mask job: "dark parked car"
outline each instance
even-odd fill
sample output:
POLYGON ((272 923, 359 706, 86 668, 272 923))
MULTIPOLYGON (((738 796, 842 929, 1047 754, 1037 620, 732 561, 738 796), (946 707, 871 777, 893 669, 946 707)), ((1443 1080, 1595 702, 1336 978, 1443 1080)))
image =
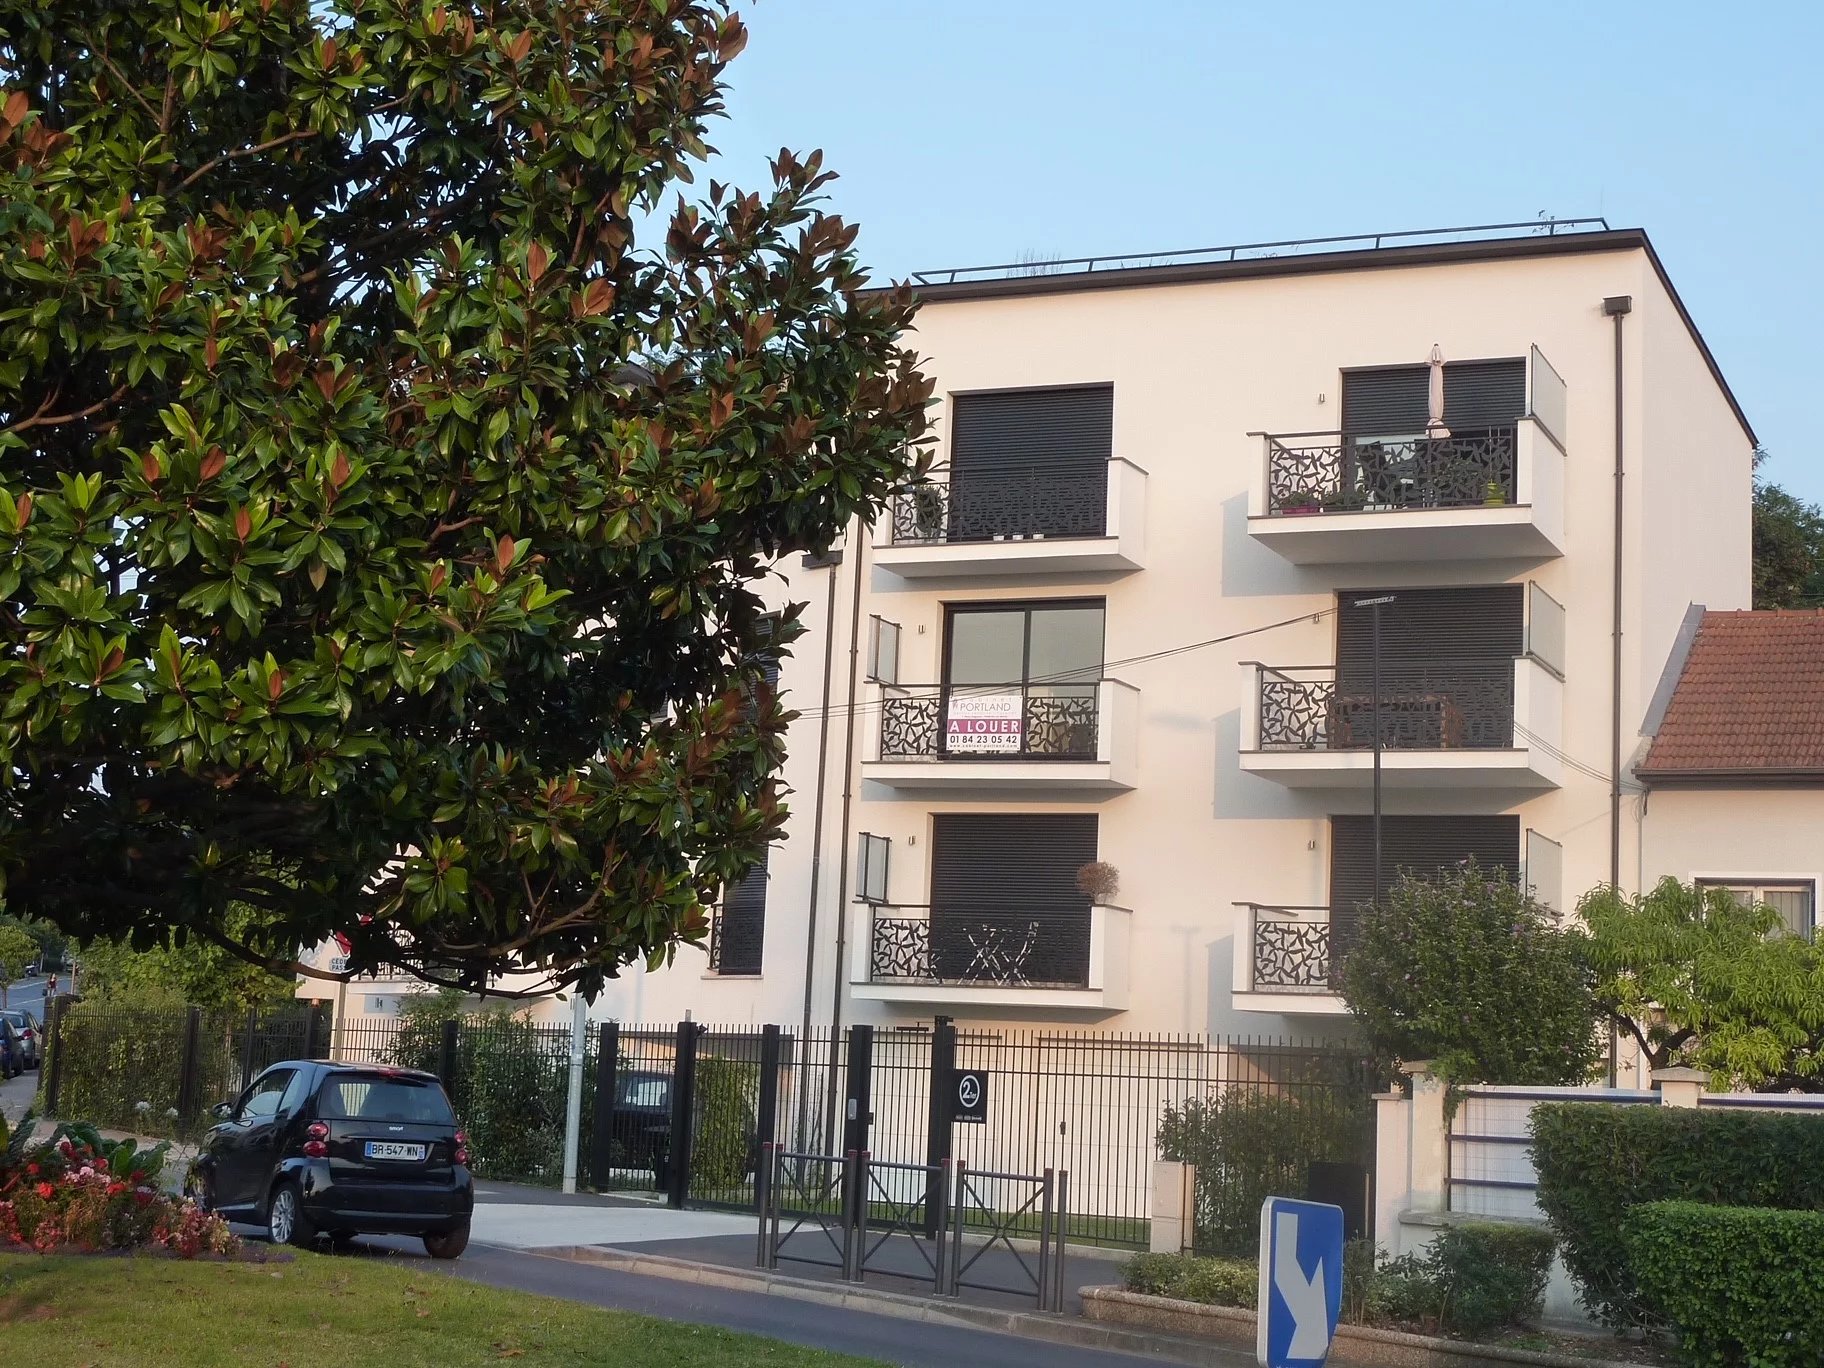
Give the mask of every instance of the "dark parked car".
POLYGON ((468 1242, 474 1200, 466 1140, 437 1077, 415 1070, 310 1061, 289 1061, 269 1067, 233 1102, 211 1109, 219 1121, 208 1133, 189 1180, 190 1189, 205 1206, 235 1221, 265 1225, 273 1242, 309 1246, 321 1233, 339 1241, 363 1233, 417 1233, 433 1258, 456 1258, 468 1242))
POLYGON ((0 1080, 10 1079, 23 1073, 26 1067, 23 1041, 17 1028, 4 1016, 0 1016, 0 1080))
POLYGON ((35 1069, 41 1064, 40 1032, 38 1023, 33 1014, 22 1009, 0 1010, 0 1016, 12 1025, 20 1037, 23 1047, 24 1068, 35 1069))
MULTIPOLYGON (((666 1188, 671 1177, 672 1075, 665 1071, 621 1070, 616 1073, 616 1093, 611 1122, 611 1157, 616 1167, 650 1169, 659 1188, 666 1188)), ((757 1167, 759 1150, 756 1122, 750 1107, 742 1123, 746 1171, 750 1177, 757 1167)))

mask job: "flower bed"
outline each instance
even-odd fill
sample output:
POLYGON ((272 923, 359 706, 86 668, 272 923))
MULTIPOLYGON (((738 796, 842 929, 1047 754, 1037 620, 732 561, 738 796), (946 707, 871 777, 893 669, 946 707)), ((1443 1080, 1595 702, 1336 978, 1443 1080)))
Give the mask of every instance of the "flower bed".
POLYGON ((0 1125, 0 1250, 77 1253, 146 1250, 167 1252, 182 1258, 235 1254, 241 1246, 224 1221, 188 1199, 163 1191, 159 1181, 169 1145, 142 1150, 135 1140, 107 1141, 91 1125, 61 1124, 44 1144, 31 1144, 33 1125, 29 1120, 10 1138, 0 1125))

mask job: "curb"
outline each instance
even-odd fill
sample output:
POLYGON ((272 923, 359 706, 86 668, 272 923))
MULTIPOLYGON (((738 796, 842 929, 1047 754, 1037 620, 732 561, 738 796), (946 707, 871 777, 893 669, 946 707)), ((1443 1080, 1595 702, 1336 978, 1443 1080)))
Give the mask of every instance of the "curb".
POLYGON ((1121 1352, 1207 1368, 1242 1368, 1253 1363, 1253 1356, 1229 1346, 1059 1316, 956 1304, 941 1304, 910 1295, 804 1279, 758 1269, 749 1270, 655 1255, 626 1252, 605 1246, 561 1246, 520 1251, 532 1255, 707 1286, 761 1293, 924 1323, 978 1329, 1069 1346, 1121 1352))

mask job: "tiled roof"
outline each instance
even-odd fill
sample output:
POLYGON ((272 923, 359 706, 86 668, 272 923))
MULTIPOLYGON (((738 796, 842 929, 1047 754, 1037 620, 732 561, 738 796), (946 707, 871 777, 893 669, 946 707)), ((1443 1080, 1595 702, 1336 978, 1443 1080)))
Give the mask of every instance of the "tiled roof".
POLYGON ((1660 725, 1637 772, 1644 779, 1731 773, 1747 775, 1824 775, 1824 609, 1796 611, 1713 611, 1704 613, 1660 725))

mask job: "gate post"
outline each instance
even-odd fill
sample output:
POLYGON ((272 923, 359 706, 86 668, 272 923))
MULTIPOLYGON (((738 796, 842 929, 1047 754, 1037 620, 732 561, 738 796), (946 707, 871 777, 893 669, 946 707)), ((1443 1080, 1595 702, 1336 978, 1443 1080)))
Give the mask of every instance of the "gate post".
MULTIPOLYGON (((849 1028, 847 1060, 847 1092, 843 1141, 840 1152, 845 1155, 858 1154, 870 1148, 872 1116, 871 1093, 871 1071, 873 1047, 873 1027, 868 1024, 856 1024, 849 1028)), ((844 1212, 845 1224, 851 1228, 856 1224, 863 1195, 851 1181, 845 1184, 844 1212)), ((853 1179, 853 1165, 845 1167, 845 1178, 853 1179)))
POLYGON ((60 995, 51 999, 48 1014, 47 1029, 49 1048, 48 1077, 45 1082, 47 1113, 54 1119, 57 1115, 63 1070, 62 1052, 63 1046, 62 1036, 69 1000, 66 996, 60 995))
POLYGON ((678 1024, 671 1094, 671 1119, 668 1150, 667 1203, 676 1210, 683 1207, 688 1193, 694 1112, 695 1068, 698 1041, 703 1028, 687 1019, 678 1024))
POLYGON ((196 1111, 195 1096, 200 1050, 201 1007, 191 1006, 186 1011, 181 1050, 177 1107, 179 1115, 178 1126, 183 1128, 188 1126, 196 1111))
POLYGON ((946 1164, 953 1154, 954 1125, 952 1119, 957 1033, 952 1017, 940 1015, 935 1018, 931 1050, 930 1089, 928 1105, 927 1149, 924 1163, 930 1168, 924 1203, 924 1231, 927 1238, 940 1239, 943 1231, 942 1216, 943 1199, 942 1186, 947 1173, 946 1164))
POLYGON ((451 1100, 455 1104, 458 1032, 459 1024, 456 1019, 450 1019, 442 1023, 440 1034, 437 1074, 451 1100))
POLYGON ((763 1026, 760 1049, 758 1094, 756 1104, 756 1131, 753 1143, 756 1208, 764 1213, 770 1170, 766 1161, 770 1156, 770 1148, 777 1138, 778 1122, 779 1076, 782 1060, 782 1033, 779 1026, 771 1024, 763 1026))
POLYGON ((608 1190, 611 1180, 613 1139, 612 1130, 618 1067, 618 1022, 608 1021, 598 1026, 595 1090, 592 1112, 592 1133, 589 1167, 591 1186, 598 1190, 608 1190))
POLYGON ((256 1046, 256 1036, 258 1017, 258 1007, 249 1007, 247 1017, 241 1063, 241 1088, 245 1089, 252 1081, 256 1046))
POLYGON ((319 1058, 319 1049, 323 1042, 321 1003, 312 1000, 308 1009, 304 1055, 306 1059, 313 1060, 319 1058))

